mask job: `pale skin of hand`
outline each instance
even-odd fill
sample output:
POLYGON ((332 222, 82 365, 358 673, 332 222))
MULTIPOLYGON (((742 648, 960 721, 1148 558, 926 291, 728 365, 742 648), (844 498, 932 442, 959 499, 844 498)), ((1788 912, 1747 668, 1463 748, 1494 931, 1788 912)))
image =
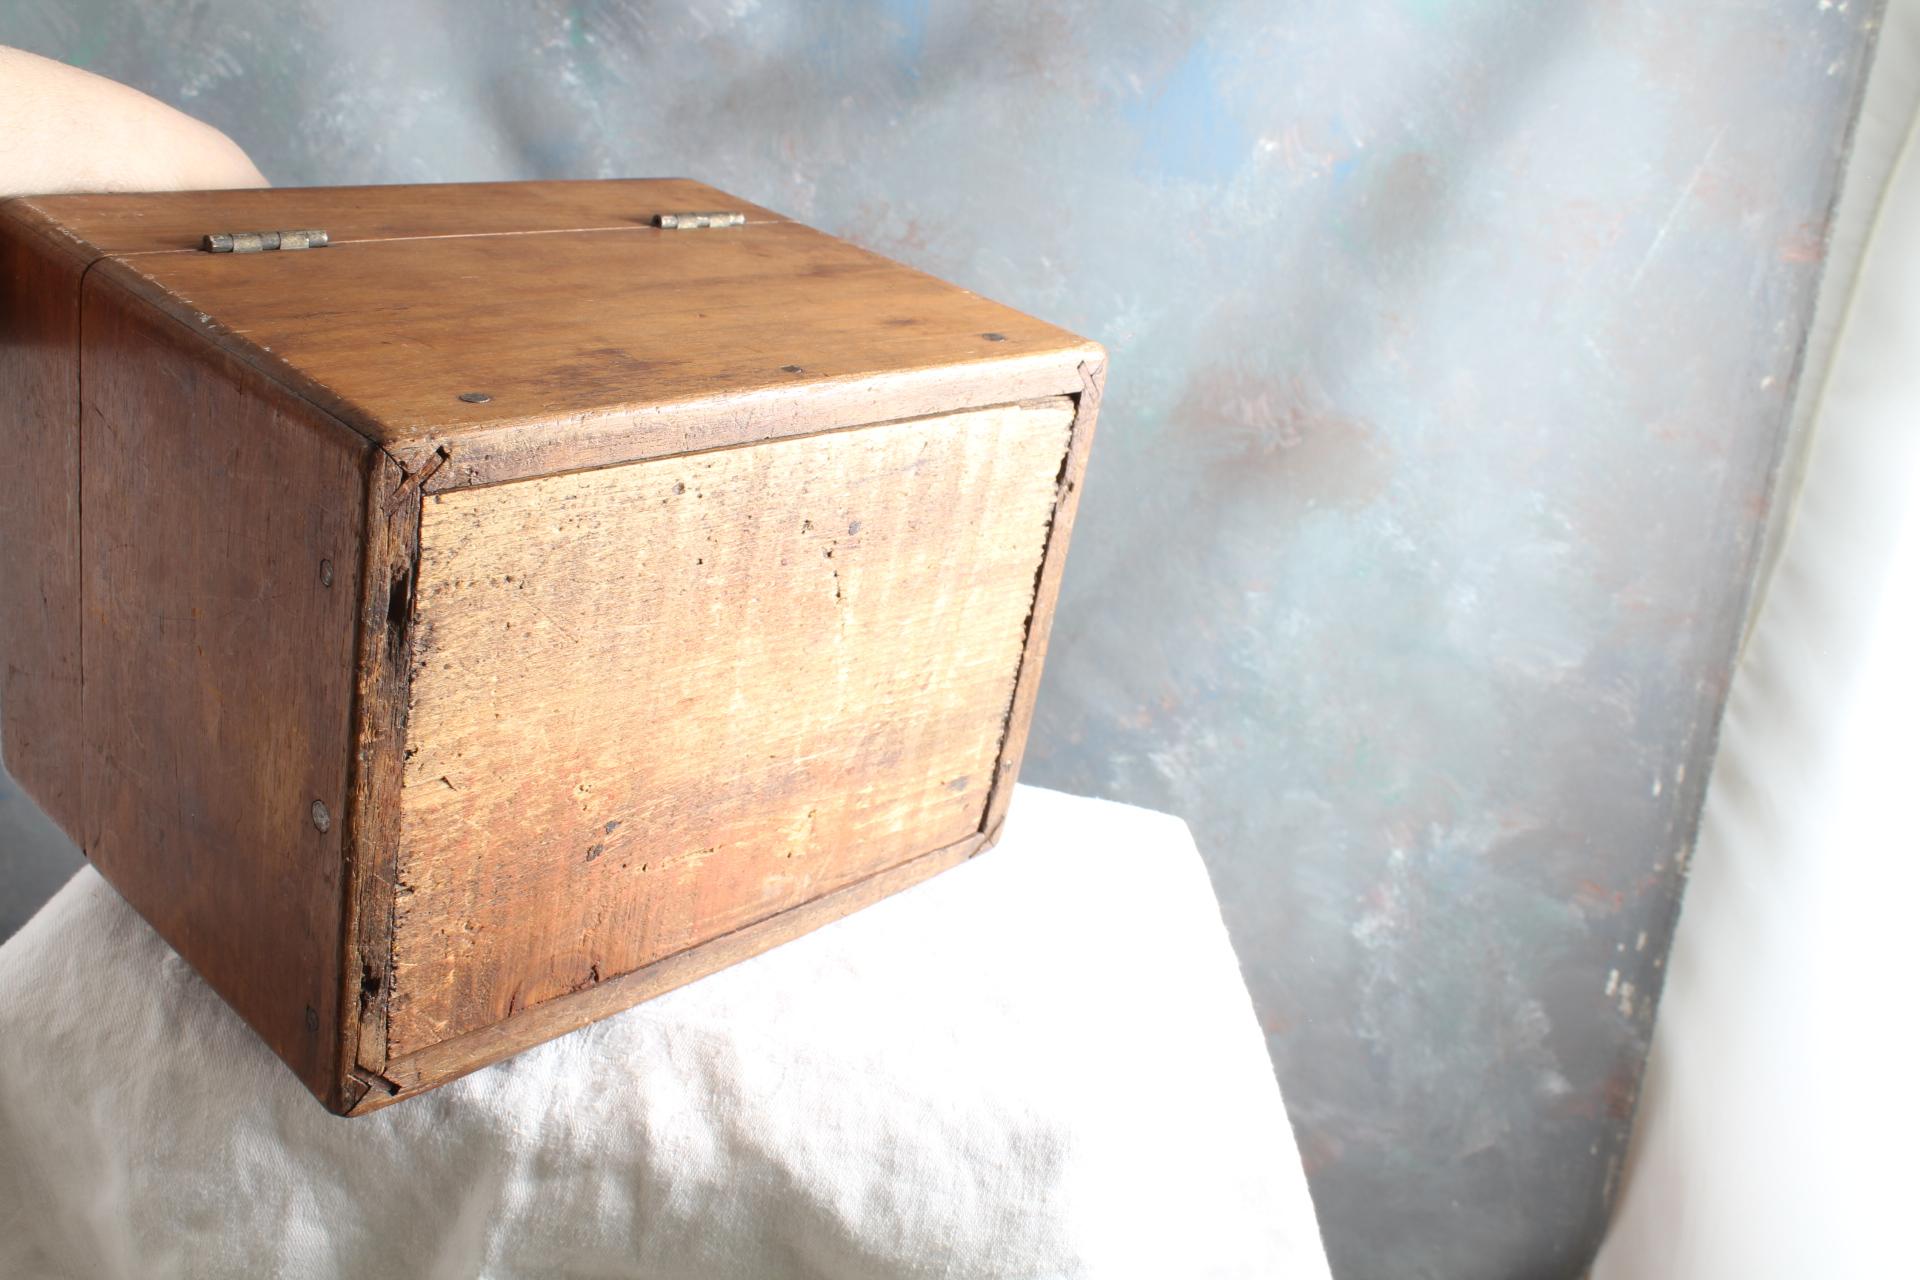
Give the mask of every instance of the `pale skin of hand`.
POLYGON ((28 194, 242 188, 269 185, 245 153, 223 133, 125 85, 22 51, 0 46, 0 198, 28 194))

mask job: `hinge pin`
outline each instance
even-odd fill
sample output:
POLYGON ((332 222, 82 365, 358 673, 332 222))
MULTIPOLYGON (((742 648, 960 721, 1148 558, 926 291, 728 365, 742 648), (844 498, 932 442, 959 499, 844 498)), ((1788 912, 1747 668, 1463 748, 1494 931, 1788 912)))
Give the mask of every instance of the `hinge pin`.
POLYGON ((683 230, 732 227, 746 224, 746 217, 743 212, 700 212, 666 213, 655 215, 654 224, 657 228, 683 230))
POLYGON ((323 247, 329 245, 329 234, 323 228, 258 232, 244 232, 208 234, 203 238, 202 247, 204 251, 216 253, 249 253, 267 251, 287 251, 323 247))

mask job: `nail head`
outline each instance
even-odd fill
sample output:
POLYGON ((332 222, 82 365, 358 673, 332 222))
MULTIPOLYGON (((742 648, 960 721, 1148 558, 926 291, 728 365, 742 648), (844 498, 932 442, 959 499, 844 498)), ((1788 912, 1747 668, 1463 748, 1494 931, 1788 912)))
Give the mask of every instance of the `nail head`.
POLYGON ((331 824, 331 819, 329 811, 322 801, 316 799, 311 806, 311 819, 316 829, 322 833, 329 831, 331 824))
POLYGON ((478 391, 472 391, 459 394, 458 399, 466 403, 480 404, 489 402, 492 398, 490 394, 478 391))

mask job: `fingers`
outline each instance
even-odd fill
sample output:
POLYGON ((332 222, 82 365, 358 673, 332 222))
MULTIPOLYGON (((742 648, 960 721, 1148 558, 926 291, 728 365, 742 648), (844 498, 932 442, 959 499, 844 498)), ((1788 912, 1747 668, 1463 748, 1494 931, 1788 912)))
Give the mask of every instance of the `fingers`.
POLYGON ((0 47, 0 197, 23 194, 256 187, 268 184, 244 152, 223 133, 125 85, 22 51, 0 47))

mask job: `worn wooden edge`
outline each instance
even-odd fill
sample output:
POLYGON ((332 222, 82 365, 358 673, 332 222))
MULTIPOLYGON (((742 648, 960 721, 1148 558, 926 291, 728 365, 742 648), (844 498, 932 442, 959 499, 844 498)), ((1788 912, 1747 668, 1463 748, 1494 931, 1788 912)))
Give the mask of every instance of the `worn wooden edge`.
MULTIPOLYGON (((1062 407, 1071 410, 1078 396, 1061 389, 1047 390, 1062 380, 1050 375, 1010 382, 980 381, 977 374, 955 384, 953 399, 935 402, 937 406, 908 416, 842 421, 823 414, 826 424, 784 434, 765 435, 751 434, 745 438, 664 453, 644 451, 635 457, 553 471, 537 471, 503 480, 463 484, 472 474, 455 475, 451 457, 454 446, 442 445, 429 459, 423 471, 414 473, 423 483, 424 492, 435 495, 584 473, 675 458, 684 458, 778 442, 787 442, 918 422, 934 422, 957 414, 1013 407, 1024 408, 1062 407)), ((716 410, 715 422, 724 422, 725 410, 716 410)))
POLYGON ((1085 343, 1066 349, 924 367, 877 375, 834 378, 590 415, 529 419, 468 431, 452 439, 429 438, 390 448, 409 469, 424 467, 435 454, 448 460, 426 485, 428 492, 472 488, 929 416, 1080 393, 1079 365, 1102 355, 1096 344, 1085 343))
POLYGON ((1056 500, 1040 565, 1037 569, 1019 670, 1003 726, 994 776, 980 828, 989 843, 999 838, 1021 762, 1035 707, 1062 574, 1095 427, 1105 374, 1104 352, 1095 347, 1096 356, 1079 364, 1076 371, 1080 383, 1068 445, 1056 484, 1056 500))
POLYGON ((543 1003, 503 1021, 387 1062, 384 1072, 356 1071, 359 1099, 336 1112, 357 1117, 434 1088, 792 940, 920 882, 971 857, 992 843, 991 837, 976 832, 958 842, 918 855, 832 892, 597 985, 543 1003))
POLYGON ((0 201, 0 217, 9 219, 43 243, 81 265, 84 278, 96 275, 118 286, 127 296, 140 300, 179 323, 265 383, 313 407, 369 442, 379 444, 378 418, 303 373, 281 357, 267 351, 190 306, 139 269, 132 260, 114 255, 78 234, 34 203, 35 197, 21 196, 0 201))
POLYGON ((91 269, 114 280, 121 288, 174 318, 216 348, 253 369, 260 376, 304 400, 377 446, 383 435, 381 419, 375 413, 334 391, 279 355, 266 350, 207 314, 199 311, 140 269, 142 255, 122 256, 101 255, 91 269))
POLYGON ((0 200, 0 219, 9 222, 59 255, 68 259, 84 271, 105 255, 96 247, 36 206, 30 197, 18 196, 0 200))
POLYGON ((418 480, 383 451, 375 451, 367 476, 353 737, 343 848, 345 860, 341 989, 338 1030, 340 1060, 333 1095, 324 1101, 335 1111, 349 1111, 367 1091, 366 1073, 379 1074, 387 1057, 386 1016, 390 996, 394 897, 400 841, 400 820, 413 639, 412 620, 419 554, 421 495, 418 480))

